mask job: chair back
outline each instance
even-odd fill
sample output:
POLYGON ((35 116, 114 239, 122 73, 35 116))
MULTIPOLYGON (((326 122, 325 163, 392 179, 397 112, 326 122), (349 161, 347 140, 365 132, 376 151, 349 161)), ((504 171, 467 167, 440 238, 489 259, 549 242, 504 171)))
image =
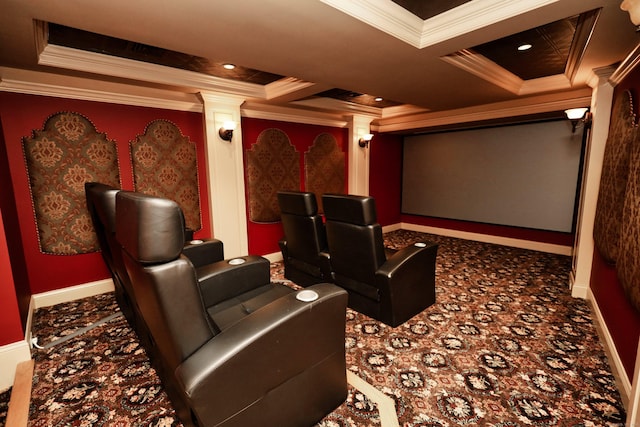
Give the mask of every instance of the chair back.
POLYGON ((214 325, 210 324, 203 305, 194 267, 182 253, 184 241, 184 220, 182 212, 178 204, 170 200, 132 192, 121 192, 116 195, 116 238, 122 246, 124 262, 132 284, 137 304, 146 321, 159 353, 164 361, 170 373, 185 359, 215 335, 214 325))
MULTIPOLYGON (((352 281, 359 282, 374 286, 375 282, 375 273, 386 260, 382 230, 381 226, 377 222, 376 208, 374 198, 354 195, 327 194, 323 196, 323 204, 328 245, 331 256, 331 266, 337 283, 352 281)), ((349 288, 347 283, 342 284, 349 288)))
POLYGON ((290 256, 308 263, 317 264, 319 253, 326 250, 327 245, 323 221, 318 212, 317 202, 315 194, 311 192, 280 191, 277 195, 281 214, 281 219, 290 256))

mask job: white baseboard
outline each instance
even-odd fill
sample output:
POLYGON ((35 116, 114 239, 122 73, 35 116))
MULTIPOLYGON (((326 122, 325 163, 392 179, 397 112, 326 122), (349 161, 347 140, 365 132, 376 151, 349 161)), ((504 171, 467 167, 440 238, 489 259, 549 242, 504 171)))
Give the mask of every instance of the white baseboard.
POLYGON ((504 237, 442 228, 405 223, 402 223, 400 228, 408 230, 428 233, 450 237, 495 244, 555 254, 571 256, 573 250, 572 246, 568 246, 504 237))
POLYGON ((271 254, 261 255, 265 258, 269 260, 269 262, 273 263, 274 262, 278 262, 283 260, 282 253, 280 252, 276 252, 271 254))
POLYGON ((2 368, 0 371, 0 390, 5 390, 13 385, 16 367, 20 363, 31 359, 31 353, 30 348, 33 313, 36 309, 104 293, 115 290, 112 279, 106 279, 97 281, 75 286, 33 295, 31 299, 25 327, 25 336, 24 340, 9 344, 0 348, 0 365, 2 368))
POLYGON ((18 364, 31 359, 30 347, 27 341, 26 340, 16 342, 0 347, 0 366, 3 366, 0 370, 0 391, 3 391, 9 388, 13 385, 16 368, 18 364))
POLYGON ((114 285, 112 279, 104 279, 97 281, 91 282, 79 285, 41 293, 32 295, 31 304, 33 310, 40 308, 84 298, 112 291, 114 290, 114 285))

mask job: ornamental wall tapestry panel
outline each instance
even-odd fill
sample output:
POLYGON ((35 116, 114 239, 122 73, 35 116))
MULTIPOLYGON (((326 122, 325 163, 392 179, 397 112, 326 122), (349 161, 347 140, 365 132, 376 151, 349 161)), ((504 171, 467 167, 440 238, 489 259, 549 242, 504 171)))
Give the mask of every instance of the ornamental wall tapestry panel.
POLYGON ((105 134, 97 132, 94 125, 85 117, 80 114, 71 112, 59 112, 46 119, 42 130, 34 130, 31 137, 24 137, 22 143, 27 169, 40 249, 43 253, 59 255, 71 255, 98 251, 98 243, 86 205, 84 186, 85 182, 96 181, 120 188, 120 182, 116 145, 115 141, 108 140, 105 134))
POLYGON ((196 231, 201 229, 200 203, 197 167, 197 157, 195 144, 191 142, 188 137, 182 135, 181 130, 174 124, 166 120, 154 120, 148 124, 143 135, 139 135, 135 140, 130 142, 132 164, 134 175, 134 187, 136 191, 155 196, 171 199, 178 203, 182 210, 185 217, 186 228, 196 231))
POLYGON ((277 192, 281 190, 300 190, 300 158, 299 154, 291 143, 286 133, 281 130, 273 128, 264 130, 258 137, 256 142, 249 150, 245 150, 249 211, 249 219, 254 222, 266 223, 280 221, 280 212, 277 200, 277 192))
POLYGON ((318 203, 319 213, 323 212, 321 195, 327 193, 345 193, 345 155, 340 148, 334 136, 327 133, 322 133, 316 137, 313 144, 305 154, 305 189, 316 194, 318 203))
POLYGON ((633 142, 631 154, 629 174, 624 201, 618 258, 616 267, 619 279, 632 305, 640 312, 640 139, 636 138, 633 142))
POLYGON ((628 90, 618 96, 612 109, 610 129, 606 143, 594 225, 594 241, 598 250, 606 261, 610 263, 615 263, 619 255, 619 244, 624 200, 630 165, 630 152, 637 133, 637 127, 636 118, 633 112, 633 104, 632 95, 628 90))

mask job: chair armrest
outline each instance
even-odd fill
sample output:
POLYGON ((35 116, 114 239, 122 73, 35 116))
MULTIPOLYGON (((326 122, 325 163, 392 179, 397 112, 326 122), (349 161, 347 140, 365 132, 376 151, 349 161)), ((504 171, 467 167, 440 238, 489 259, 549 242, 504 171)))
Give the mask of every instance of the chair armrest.
POLYGON ((220 261, 224 259, 223 242, 217 239, 208 239, 204 240, 195 240, 189 241, 184 245, 183 252, 196 268, 204 266, 204 265, 220 261))
MULTIPOLYGON (((214 425, 240 412, 271 393, 278 395, 278 388, 292 379, 312 369, 323 369, 322 384, 305 384, 304 388, 316 394, 322 394, 322 388, 337 389, 346 396, 345 328, 347 292, 334 285, 323 283, 305 288, 318 293, 319 298, 311 302, 303 302, 296 299, 297 292, 291 293, 260 309, 214 337, 176 368, 176 376, 199 417, 214 425)), ((293 394, 291 402, 296 400, 293 394)))
MULTIPOLYGON (((420 307, 424 308, 435 302, 435 278, 436 260, 438 244, 419 242, 419 246, 411 245, 398 251, 392 256, 377 270, 375 275, 376 285, 380 291, 381 312, 399 319, 405 318, 402 322, 418 312, 420 307)), ((388 325, 397 326, 397 322, 390 319, 388 325)))
POLYGON ((268 260, 260 256, 251 255, 237 258, 245 261, 241 264, 234 264, 229 262, 232 260, 225 260, 205 265, 196 269, 196 274, 200 287, 201 293, 205 307, 210 307, 221 302, 270 283, 270 264, 268 260))
POLYGON ((331 259, 330 253, 326 251, 319 252, 320 263, 320 267, 322 274, 323 278, 328 281, 331 281, 332 278, 331 259))

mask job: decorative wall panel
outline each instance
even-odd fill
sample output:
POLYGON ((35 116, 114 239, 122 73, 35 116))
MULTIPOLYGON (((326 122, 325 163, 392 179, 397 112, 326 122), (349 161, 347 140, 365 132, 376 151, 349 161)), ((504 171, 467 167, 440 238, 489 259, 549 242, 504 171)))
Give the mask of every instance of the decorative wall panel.
POLYGON ((97 132, 90 120, 78 113, 70 112, 59 112, 46 119, 42 130, 33 130, 33 136, 23 138, 23 151, 25 157, 40 249, 44 253, 60 255, 71 255, 97 251, 99 246, 86 205, 84 183, 91 181, 96 181, 120 188, 120 179, 117 158, 116 142, 108 140, 105 134, 97 132))
POLYGON ((148 124, 143 135, 138 136, 135 140, 130 142, 135 191, 160 197, 171 199, 178 203, 184 214, 186 227, 197 232, 202 226, 200 212, 200 204, 197 165, 196 145, 187 138, 176 125, 166 120, 154 120, 148 124))
POLYGON ((280 212, 277 200, 277 192, 281 190, 300 190, 300 158, 299 154, 291 143, 286 133, 278 129, 273 128, 264 130, 258 137, 256 142, 249 150, 245 150, 247 183, 248 191, 249 217, 250 221, 259 222, 275 222, 280 221, 280 212))
POLYGON ((316 137, 313 144, 305 154, 305 189, 316 194, 319 213, 323 212, 321 195, 327 193, 345 193, 345 154, 340 148, 334 136, 327 133, 322 133, 316 137))
POLYGON ((622 222, 620 232, 620 243, 616 268, 620 282, 632 305, 640 312, 640 138, 635 138, 630 155, 630 166, 622 214, 622 222))
POLYGON ((613 106, 609 131, 605 149, 601 179, 594 224, 594 240, 596 247, 604 259, 611 264, 615 263, 619 254, 619 245, 625 194, 629 173, 631 148, 637 134, 637 125, 634 113, 632 95, 628 90, 618 96, 613 106))

